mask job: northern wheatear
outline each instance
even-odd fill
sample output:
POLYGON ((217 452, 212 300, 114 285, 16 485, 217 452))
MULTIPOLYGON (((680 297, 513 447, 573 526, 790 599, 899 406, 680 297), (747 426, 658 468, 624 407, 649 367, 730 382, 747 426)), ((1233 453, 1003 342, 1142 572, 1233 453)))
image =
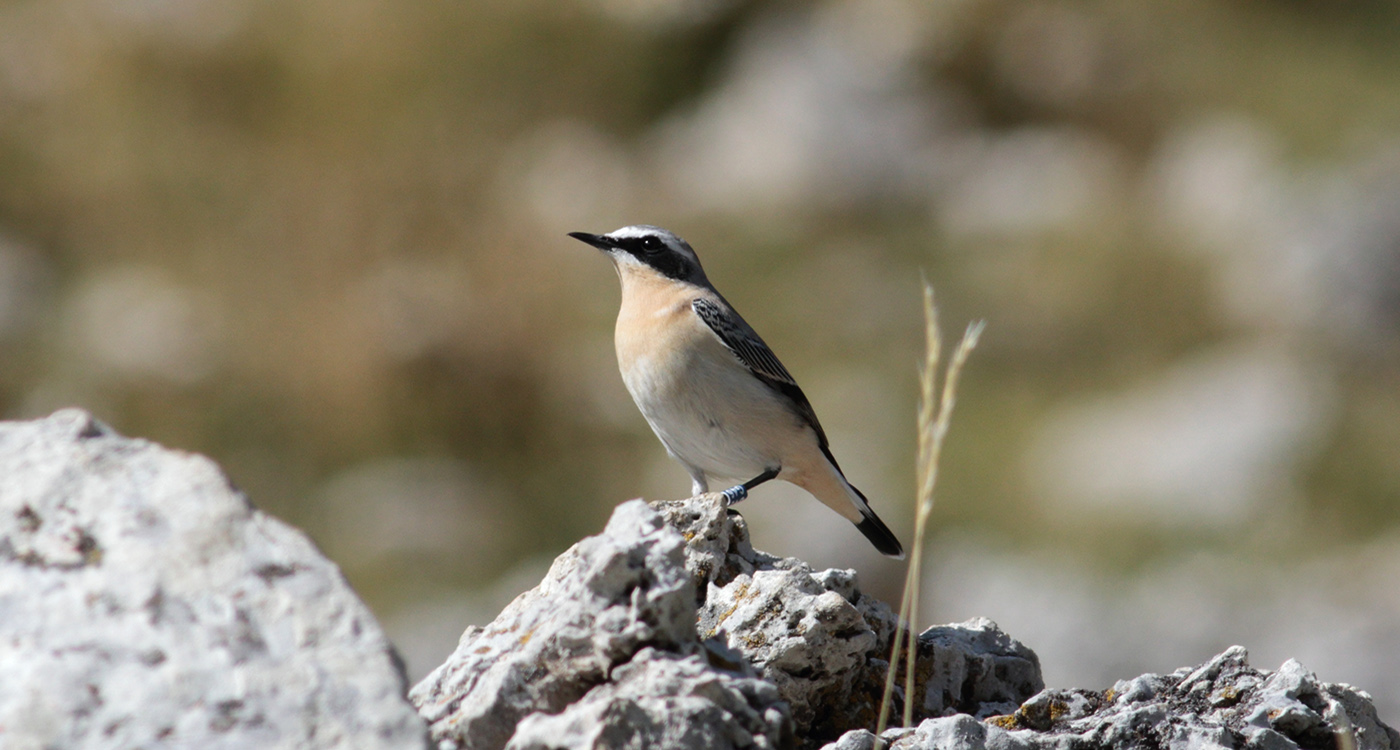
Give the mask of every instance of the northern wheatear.
POLYGON ((903 558, 902 546, 861 493, 846 480, 828 446, 828 440, 806 396, 772 351, 708 280, 692 247, 673 233, 655 226, 635 225, 601 235, 573 231, 570 235, 608 254, 621 280, 622 300, 614 337, 622 378, 638 407, 669 453, 687 469, 695 495, 707 492, 710 477, 745 481, 722 492, 728 505, 741 501, 755 486, 777 477, 801 487, 854 524, 884 555, 903 558))

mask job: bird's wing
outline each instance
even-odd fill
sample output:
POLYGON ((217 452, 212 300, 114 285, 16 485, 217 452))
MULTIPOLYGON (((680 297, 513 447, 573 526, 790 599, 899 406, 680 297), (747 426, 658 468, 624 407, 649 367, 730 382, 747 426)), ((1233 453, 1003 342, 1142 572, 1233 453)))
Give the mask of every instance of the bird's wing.
POLYGON ((824 451, 829 443, 808 399, 790 374, 767 345, 750 326, 731 310, 711 299, 698 298, 692 301, 692 307, 698 316, 745 368, 762 382, 788 398, 801 418, 813 428, 824 451))
POLYGON ((714 301, 702 297, 692 301, 692 308, 720 340, 748 369, 761 378, 795 386, 796 382, 767 345, 741 318, 714 301))

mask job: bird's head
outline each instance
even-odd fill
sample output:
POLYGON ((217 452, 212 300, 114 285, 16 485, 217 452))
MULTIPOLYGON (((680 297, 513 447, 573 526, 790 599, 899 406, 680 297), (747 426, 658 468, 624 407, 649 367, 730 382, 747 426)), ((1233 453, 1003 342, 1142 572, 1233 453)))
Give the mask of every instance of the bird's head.
POLYGON ((652 272, 673 280, 702 285, 709 284, 697 256, 689 244, 668 230, 650 225, 631 225, 600 235, 572 231, 569 236, 589 244, 607 254, 617 266, 620 273, 626 271, 652 272))

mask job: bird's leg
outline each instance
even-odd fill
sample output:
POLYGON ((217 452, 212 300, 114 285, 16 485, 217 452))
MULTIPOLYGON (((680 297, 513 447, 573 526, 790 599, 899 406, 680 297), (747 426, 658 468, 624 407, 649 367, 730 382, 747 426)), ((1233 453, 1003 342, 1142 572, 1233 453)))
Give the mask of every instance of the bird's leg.
POLYGON ((777 468, 770 468, 747 482, 727 489, 722 494, 725 499, 727 506, 732 506, 747 498, 749 490, 765 482, 777 477, 781 470, 781 466, 777 468))
POLYGON ((686 468, 692 480, 692 496, 699 496, 708 492, 708 482, 704 471, 691 467, 687 465, 686 468))

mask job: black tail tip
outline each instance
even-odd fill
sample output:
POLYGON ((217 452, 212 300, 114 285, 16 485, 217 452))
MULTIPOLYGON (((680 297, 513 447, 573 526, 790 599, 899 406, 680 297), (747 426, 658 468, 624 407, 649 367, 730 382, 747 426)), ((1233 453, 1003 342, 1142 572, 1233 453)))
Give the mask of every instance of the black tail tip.
POLYGON ((902 545, 889 528, 876 516, 872 513, 864 516, 862 521, 856 524, 856 528, 870 541, 881 554, 897 559, 903 559, 905 555, 902 545))

